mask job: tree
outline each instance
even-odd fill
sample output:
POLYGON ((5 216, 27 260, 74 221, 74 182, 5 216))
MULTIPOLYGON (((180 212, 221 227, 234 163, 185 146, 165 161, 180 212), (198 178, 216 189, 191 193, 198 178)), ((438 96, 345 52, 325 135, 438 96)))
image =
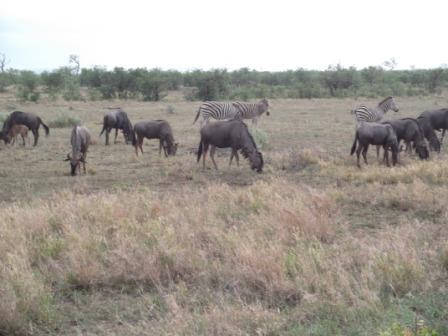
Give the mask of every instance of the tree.
POLYGON ((0 54, 0 72, 3 73, 5 72, 6 65, 9 63, 9 60, 7 60, 6 55, 7 54, 1 53, 0 54))

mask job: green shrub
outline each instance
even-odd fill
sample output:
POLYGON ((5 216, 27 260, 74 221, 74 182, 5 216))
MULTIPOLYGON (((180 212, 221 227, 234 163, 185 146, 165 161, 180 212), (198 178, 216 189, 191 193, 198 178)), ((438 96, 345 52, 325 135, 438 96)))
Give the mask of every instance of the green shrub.
POLYGON ((48 124, 49 127, 54 128, 67 128, 72 127, 78 125, 82 124, 81 123, 80 119, 66 115, 61 115, 55 119, 50 121, 48 124))
POLYGON ((269 140, 268 136, 266 132, 262 130, 257 128, 253 128, 251 131, 251 133, 256 143, 258 148, 261 149, 266 148, 266 147, 268 144, 268 140, 269 140))

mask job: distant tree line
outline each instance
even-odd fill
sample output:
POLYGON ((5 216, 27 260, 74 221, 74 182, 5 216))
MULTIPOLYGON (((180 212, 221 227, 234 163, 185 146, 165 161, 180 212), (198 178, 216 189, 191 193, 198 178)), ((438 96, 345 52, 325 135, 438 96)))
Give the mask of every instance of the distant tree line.
POLYGON ((110 71, 102 67, 80 68, 79 58, 71 56, 70 65, 51 71, 45 71, 39 74, 31 71, 22 71, 2 68, 0 74, 0 92, 12 87, 21 100, 37 101, 43 93, 53 98, 62 97, 67 100, 134 99, 146 101, 159 101, 171 90, 182 90, 187 100, 246 100, 265 97, 270 98, 314 98, 337 97, 355 97, 360 96, 369 97, 426 95, 439 93, 448 86, 448 72, 447 68, 403 70, 388 70, 379 66, 373 66, 359 70, 353 67, 344 68, 340 65, 330 66, 323 71, 301 69, 276 72, 258 71, 245 68, 233 71, 219 69, 206 71, 198 70, 183 72, 172 70, 148 69, 144 68, 128 69, 117 67, 110 71))

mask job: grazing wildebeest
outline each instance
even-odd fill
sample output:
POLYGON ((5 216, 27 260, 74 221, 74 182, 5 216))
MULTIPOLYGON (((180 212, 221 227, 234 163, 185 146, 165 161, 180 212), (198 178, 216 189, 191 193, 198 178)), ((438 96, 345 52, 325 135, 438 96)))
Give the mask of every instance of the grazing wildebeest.
POLYGON ((431 149, 439 153, 440 151, 441 146, 434 129, 428 117, 423 117, 421 116, 416 119, 418 123, 424 134, 424 136, 428 141, 431 149))
POLYGON ((11 143, 11 145, 14 145, 16 139, 19 134, 22 138, 23 142, 23 146, 25 146, 25 141, 28 137, 28 133, 29 129, 25 125, 21 125, 15 124, 17 125, 13 125, 9 130, 9 133, 5 135, 1 132, 0 133, 0 138, 4 140, 5 144, 11 143))
POLYGON ((397 137, 394 130, 391 125, 372 122, 361 122, 358 126, 356 132, 354 142, 351 149, 351 156, 355 152, 357 141, 358 143, 358 147, 356 151, 357 157, 357 165, 360 169, 360 156, 361 150, 366 165, 367 163, 367 151, 370 144, 375 145, 380 145, 384 147, 387 166, 389 166, 388 150, 386 149, 391 148, 392 154, 392 160, 394 167, 397 162, 398 148, 398 144, 397 137))
POLYGON ((15 125, 25 125, 28 129, 32 131, 34 138, 34 146, 36 146, 38 142, 39 134, 38 130, 41 124, 44 128, 47 136, 49 135, 49 130, 48 126, 44 124, 41 118, 32 113, 17 111, 13 111, 8 117, 5 121, 2 129, 3 135, 9 134, 10 129, 15 125))
MULTIPOLYGON (((398 145, 402 139, 406 144, 406 151, 410 153, 412 148, 411 143, 412 143, 420 159, 428 159, 429 154, 424 138, 424 133, 416 119, 410 118, 402 118, 402 119, 383 121, 382 124, 388 124, 392 126, 394 130, 397 137, 398 145)), ((379 152, 380 146, 377 146, 377 157, 379 156, 379 152)))
POLYGON ((167 121, 163 120, 156 120, 152 121, 145 121, 137 122, 134 126, 134 131, 136 135, 134 137, 133 144, 135 148, 136 154, 138 156, 138 147, 139 147, 143 155, 143 151, 142 147, 144 138, 153 139, 159 139, 159 155, 161 155, 161 151, 163 147, 165 157, 172 155, 174 156, 176 153, 178 144, 174 142, 174 138, 173 136, 171 127, 167 121))
POLYGON ((107 112, 104 117, 103 122, 103 128, 100 134, 100 137, 106 130, 106 138, 105 145, 109 145, 109 134, 114 127, 115 129, 115 138, 114 143, 116 143, 117 138, 119 129, 122 130, 124 135, 126 144, 130 142, 131 144, 134 138, 134 134, 132 125, 126 113, 122 109, 118 108, 118 109, 107 112))
POLYGON ((210 155, 215 168, 218 169, 214 157, 216 147, 223 148, 231 147, 232 151, 229 166, 234 155, 238 163, 239 160, 237 151, 240 150, 245 158, 249 159, 251 165, 251 169, 255 170, 259 173, 262 173, 263 163, 263 159, 262 155, 258 150, 255 142, 249 132, 246 124, 239 120, 230 120, 228 121, 222 121, 208 124, 203 127, 200 132, 201 139, 199 145, 197 157, 198 163, 202 154, 203 154, 203 167, 205 170, 205 161, 207 152, 210 145, 211 145, 210 155))
POLYGON ((74 176, 76 175, 76 171, 79 170, 80 172, 80 163, 83 163, 83 169, 86 174, 86 159, 88 148, 90 144, 91 137, 89 132, 87 128, 83 126, 75 126, 71 133, 71 139, 72 153, 67 154, 65 161, 70 161, 71 169, 71 175, 74 176))
POLYGON ((442 108, 442 109, 426 111, 422 112, 419 117, 429 118, 428 119, 433 129, 438 131, 442 131, 441 139, 440 140, 440 144, 442 144, 445 133, 448 128, 448 109, 446 108, 442 108))

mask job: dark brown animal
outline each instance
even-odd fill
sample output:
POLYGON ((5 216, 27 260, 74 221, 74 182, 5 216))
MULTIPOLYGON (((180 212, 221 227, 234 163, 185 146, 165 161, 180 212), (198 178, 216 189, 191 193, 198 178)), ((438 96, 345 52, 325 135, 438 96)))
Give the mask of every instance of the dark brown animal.
POLYGON ((243 122, 239 120, 230 120, 228 121, 222 121, 206 124, 200 131, 201 139, 199 145, 197 157, 197 162, 199 162, 202 154, 203 154, 203 167, 205 170, 205 162, 206 156, 209 146, 211 146, 210 155, 215 168, 218 169, 217 165, 214 158, 216 147, 221 148, 231 148, 232 152, 229 164, 230 166, 233 156, 235 156, 238 164, 238 156, 237 151, 241 150, 243 156, 249 160, 251 165, 251 169, 255 170, 261 174, 264 162, 262 154, 258 150, 256 144, 248 130, 247 125, 243 122))
POLYGON ((398 144, 397 137, 394 130, 391 125, 372 122, 361 122, 358 126, 356 132, 354 142, 352 146, 350 154, 352 155, 356 151, 357 157, 357 165, 360 169, 360 156, 361 150, 366 166, 367 164, 367 151, 370 144, 383 146, 385 153, 387 166, 389 166, 388 152, 388 148, 391 148, 393 165, 397 164, 398 150, 398 144), (358 149, 356 147, 358 141, 358 149))
POLYGON ((28 137, 28 131, 29 131, 28 127, 27 127, 23 125, 15 125, 10 128, 10 129, 8 134, 4 135, 3 132, 0 132, 0 139, 1 139, 7 144, 11 143, 12 145, 14 144, 17 137, 19 134, 22 138, 23 142, 23 146, 25 146, 26 142, 25 141, 28 137))
POLYGON ((174 142, 174 139, 171 127, 167 121, 163 120, 155 120, 153 121, 145 121, 137 122, 134 126, 134 130, 135 134, 133 144, 135 148, 136 154, 138 157, 138 147, 143 155, 143 151, 142 147, 144 138, 151 139, 159 139, 159 155, 161 155, 162 147, 166 158, 170 155, 174 156, 177 151, 178 144, 174 142))
POLYGON ((90 133, 86 127, 82 126, 75 126, 72 131, 71 136, 71 144, 72 148, 71 157, 68 153, 65 161, 70 161, 71 169, 71 175, 75 177, 77 169, 80 173, 80 166, 82 162, 84 173, 86 173, 86 160, 88 148, 90 144, 91 138, 90 133))
POLYGON ((106 130, 106 136, 105 145, 109 145, 109 134, 114 127, 115 129, 115 138, 114 143, 116 143, 119 129, 123 131, 126 143, 133 143, 134 139, 134 134, 132 124, 129 119, 125 111, 119 108, 115 110, 108 111, 105 115, 103 119, 103 128, 100 134, 100 137, 106 130))
POLYGON ((44 124, 41 118, 32 113, 17 111, 13 111, 8 117, 4 123, 2 131, 2 134, 5 135, 9 134, 10 129, 15 125, 24 125, 28 127, 32 131, 34 138, 34 146, 36 146, 38 142, 39 134, 38 130, 41 124, 44 128, 47 136, 49 135, 49 130, 48 126, 44 124))

